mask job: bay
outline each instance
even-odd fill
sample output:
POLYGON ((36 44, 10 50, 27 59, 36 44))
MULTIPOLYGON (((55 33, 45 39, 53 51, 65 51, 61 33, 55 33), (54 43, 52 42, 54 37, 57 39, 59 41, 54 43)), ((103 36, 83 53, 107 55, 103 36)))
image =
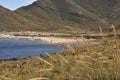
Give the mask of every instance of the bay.
POLYGON ((60 45, 51 44, 41 40, 24 39, 7 39, 1 38, 0 41, 0 58, 11 58, 22 57, 37 56, 44 56, 46 52, 50 54, 53 53, 60 52, 64 50, 64 48, 60 45))

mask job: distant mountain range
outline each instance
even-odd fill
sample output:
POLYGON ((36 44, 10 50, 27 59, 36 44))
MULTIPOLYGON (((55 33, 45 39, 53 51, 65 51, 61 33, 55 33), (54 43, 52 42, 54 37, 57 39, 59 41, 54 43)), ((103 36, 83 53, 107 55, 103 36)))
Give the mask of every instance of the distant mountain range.
POLYGON ((73 30, 84 30, 88 31, 95 30, 100 26, 105 27, 103 28, 109 27, 109 25, 113 24, 117 26, 120 26, 120 0, 38 0, 33 3, 33 4, 26 6, 20 8, 14 11, 11 11, 1 6, 0 7, 0 30, 3 31, 22 31, 26 30, 37 31, 46 31, 61 32, 73 30))

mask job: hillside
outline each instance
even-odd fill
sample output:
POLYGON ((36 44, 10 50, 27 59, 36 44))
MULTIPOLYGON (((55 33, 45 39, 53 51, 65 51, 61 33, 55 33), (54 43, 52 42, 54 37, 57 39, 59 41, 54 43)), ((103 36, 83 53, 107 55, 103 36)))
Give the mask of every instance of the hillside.
POLYGON ((4 8, 1 6, 0 7, 0 31, 17 31, 24 30, 28 30, 28 27, 30 30, 30 26, 34 26, 35 25, 31 23, 33 22, 28 19, 16 13, 4 8))
POLYGON ((4 24, 4 26, 0 26, 1 28, 1 30, 8 30, 5 28, 9 28, 9 30, 26 30, 45 31, 50 31, 54 32, 59 31, 63 32, 73 30, 85 30, 89 31, 92 30, 96 30, 98 27, 99 26, 107 27, 112 24, 117 25, 119 26, 120 14, 120 1, 118 0, 38 0, 33 3, 33 4, 26 6, 20 8, 13 12, 8 10, 7 12, 1 13, 0 12, 0 17, 1 17, 5 20, 0 20, 0 23, 4 24), (6 18, 7 16, 7 20, 6 18))

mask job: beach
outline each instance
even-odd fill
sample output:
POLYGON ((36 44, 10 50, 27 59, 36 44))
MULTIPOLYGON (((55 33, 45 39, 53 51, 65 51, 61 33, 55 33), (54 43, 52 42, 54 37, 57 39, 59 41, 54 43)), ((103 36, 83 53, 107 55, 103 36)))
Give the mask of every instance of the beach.
MULTIPOLYGON (((80 37, 78 38, 73 39, 75 38, 67 38, 53 37, 40 37, 41 40, 48 42, 52 44, 74 44, 72 43, 77 44, 79 42, 80 43, 84 43, 83 38, 80 37)), ((86 39, 87 42, 94 41, 96 39, 86 39)))
MULTIPOLYGON (((46 43, 55 44, 77 44, 79 41, 79 43, 83 43, 84 41, 82 37, 75 37, 77 38, 69 37, 56 37, 62 34, 55 33, 53 34, 57 36, 49 36, 54 33, 49 33, 45 34, 45 33, 40 34, 42 33, 39 33, 35 32, 37 33, 33 32, 26 32, 22 33, 18 32, 9 32, 11 33, 7 32, 5 33, 0 33, 0 38, 10 38, 23 39, 38 40, 42 40, 48 42, 46 43), (42 34, 41 35, 41 36, 38 35, 42 34)), ((95 41, 95 39, 86 39, 87 42, 91 42, 95 41)))

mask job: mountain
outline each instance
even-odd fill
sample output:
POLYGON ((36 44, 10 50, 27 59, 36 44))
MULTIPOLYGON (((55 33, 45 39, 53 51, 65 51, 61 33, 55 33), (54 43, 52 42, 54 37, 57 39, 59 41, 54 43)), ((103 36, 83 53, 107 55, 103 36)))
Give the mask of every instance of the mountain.
POLYGON ((26 30, 30 29, 30 26, 34 26, 35 25, 31 23, 33 22, 28 19, 16 13, 5 8, 1 6, 0 7, 0 31, 15 31, 26 30))
MULTIPOLYGON (((118 0, 38 0, 33 3, 33 4, 26 6, 20 8, 15 11, 12 11, 8 10, 4 12, 0 13, 0 18, 1 18, 2 16, 2 20, 0 19, 0 24, 2 23, 4 26, 2 27, 0 26, 1 31, 2 30, 6 30, 6 28, 9 28, 9 30, 30 30, 41 31, 45 31, 62 32, 74 30, 84 30, 88 31, 95 30, 99 27, 97 26, 101 26, 105 28, 112 24, 119 26, 120 25, 119 20, 120 22, 120 1, 118 0)), ((5 8, 4 10, 6 10, 5 8)))

